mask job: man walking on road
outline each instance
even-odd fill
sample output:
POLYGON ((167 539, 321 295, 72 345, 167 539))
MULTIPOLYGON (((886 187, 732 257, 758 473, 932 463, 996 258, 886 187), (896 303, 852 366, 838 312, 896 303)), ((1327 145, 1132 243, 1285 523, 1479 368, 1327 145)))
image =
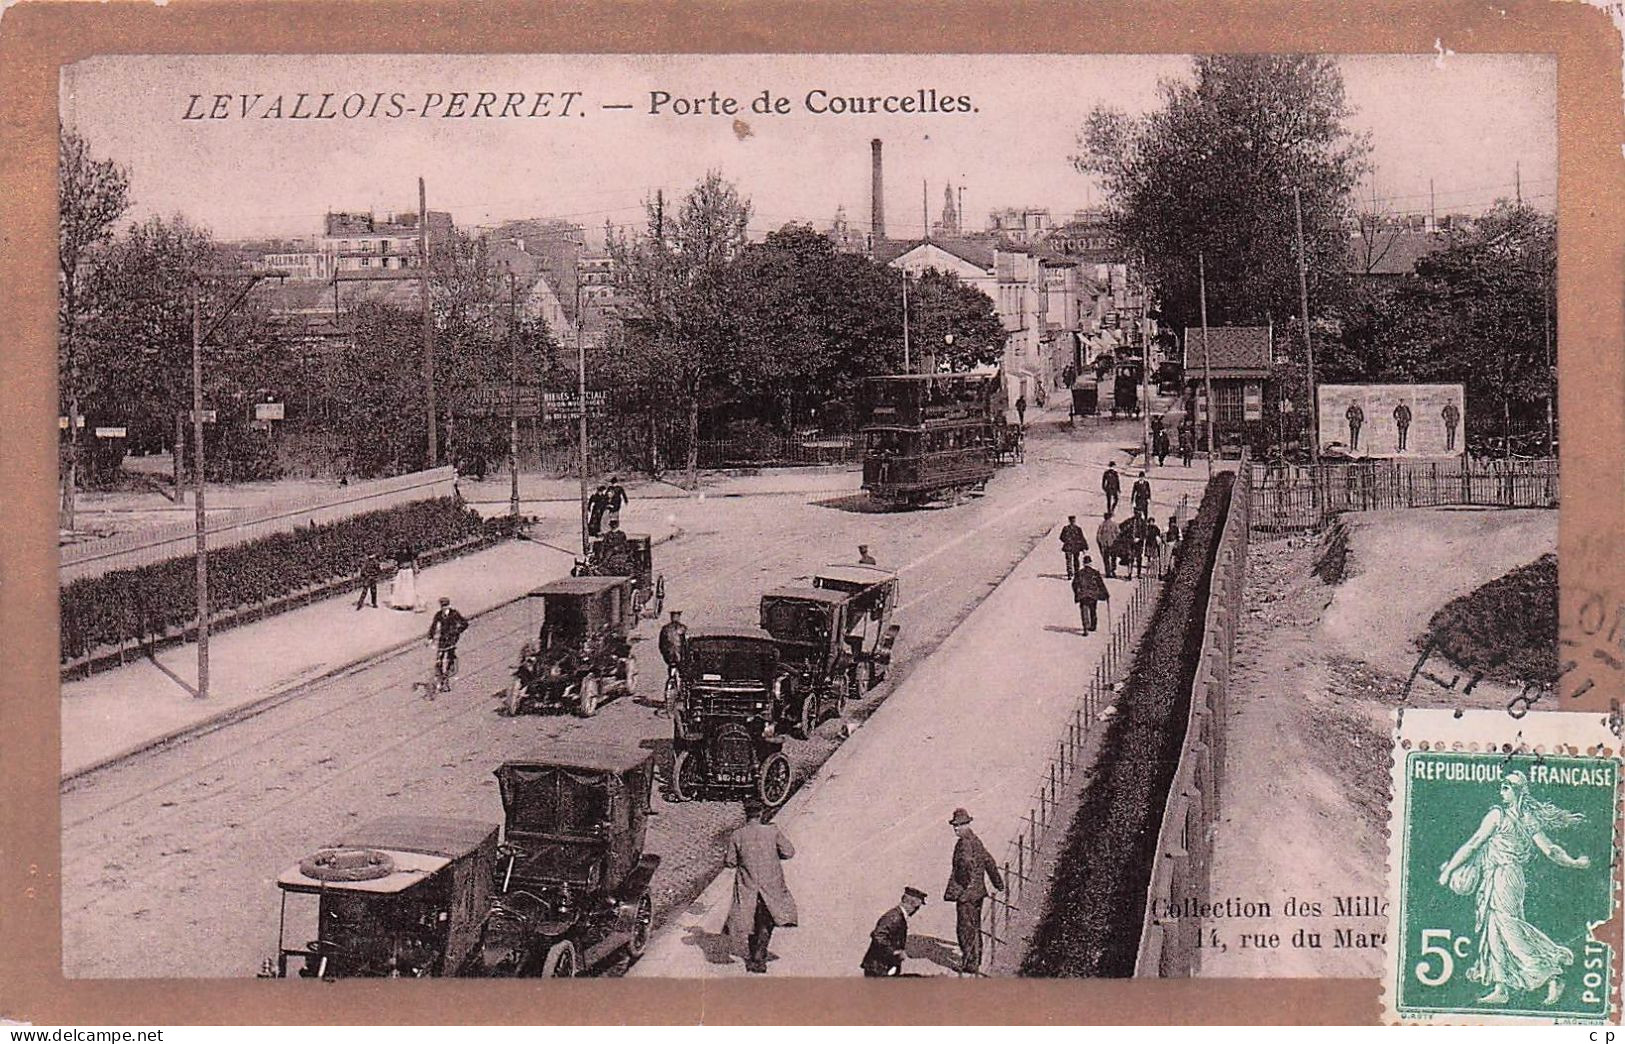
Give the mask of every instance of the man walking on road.
POLYGON ((607 520, 613 525, 619 521, 621 510, 629 500, 625 490, 620 484, 617 476, 612 475, 608 484, 605 489, 605 507, 607 520))
POLYGON ((1067 524, 1060 532, 1059 537, 1064 556, 1067 578, 1072 579, 1077 571, 1080 554, 1088 549, 1086 538, 1081 528, 1076 524, 1076 515, 1069 515, 1067 524))
POLYGON ((1159 424, 1153 436, 1153 451, 1158 461, 1159 466, 1164 466, 1171 449, 1169 437, 1167 431, 1159 424))
POLYGON ((907 919, 920 909, 926 899, 924 891, 911 887, 905 887, 900 904, 882 914, 871 933, 869 946, 860 963, 865 977, 885 977, 901 975, 902 960, 906 959, 907 919))
POLYGON ((1092 567, 1090 555, 1083 555, 1082 566, 1072 580, 1073 596, 1079 607, 1081 628, 1085 636, 1098 629, 1097 603, 1102 600, 1109 600, 1109 592, 1100 573, 1092 567))
POLYGON ((377 609, 378 605, 377 587, 382 574, 381 563, 376 555, 369 555, 363 564, 360 575, 362 585, 361 592, 355 607, 358 612, 369 599, 372 607, 377 609))
POLYGON ((1120 494, 1120 477, 1116 471, 1114 462, 1109 462, 1108 466, 1102 477, 1102 489, 1106 498, 1106 511, 1108 515, 1115 511, 1120 494))
POLYGON ((1142 470, 1131 491, 1131 506, 1134 514, 1148 519, 1151 496, 1151 486, 1146 477, 1146 472, 1142 470))
POLYGON ((606 486, 600 483, 596 490, 588 499, 588 533, 591 538, 601 535, 603 519, 607 506, 606 486))
POLYGON ((877 565, 876 561, 870 553, 868 545, 861 543, 858 547, 860 565, 877 565))
POLYGON ((676 695, 676 689, 680 683, 679 676, 687 649, 687 628, 681 621, 681 610, 670 610, 670 621, 662 627, 658 636, 658 649, 668 669, 668 681, 665 689, 666 713, 676 713, 671 704, 676 695))
POLYGON ((1025 424, 1025 415, 1027 407, 1027 403, 1024 395, 1018 395, 1015 406, 1018 417, 1018 425, 1024 428, 1025 424))
POLYGON ((1103 556, 1107 577, 1116 577, 1116 559, 1119 536, 1119 526, 1112 518, 1112 508, 1108 506, 1102 521, 1097 529, 1097 546, 1103 556))
POLYGON ((753 795, 745 799, 746 822, 731 834, 724 865, 736 868, 733 902, 723 931, 733 939, 748 941, 747 972, 766 974, 770 941, 774 928, 796 926, 798 919, 796 903, 785 882, 781 862, 794 856, 794 847, 778 828, 760 821, 765 808, 760 800, 753 795))
POLYGON ((1190 468, 1194 454, 1194 437, 1192 429, 1187 424, 1181 424, 1179 431, 1179 438, 1178 447, 1183 466, 1190 468))
POLYGON ((1005 884, 991 855, 969 825, 973 820, 965 808, 956 808, 949 822, 958 837, 952 856, 951 873, 944 895, 945 900, 955 902, 957 938, 962 957, 961 973, 968 975, 980 975, 981 953, 981 914, 983 902, 987 897, 986 881, 990 881, 996 890, 1003 891, 1005 884))

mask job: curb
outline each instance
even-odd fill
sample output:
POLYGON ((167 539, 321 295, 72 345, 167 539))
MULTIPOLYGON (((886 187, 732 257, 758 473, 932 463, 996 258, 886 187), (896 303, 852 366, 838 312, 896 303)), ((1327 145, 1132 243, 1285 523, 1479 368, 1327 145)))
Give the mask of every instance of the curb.
MULTIPOLYGON (((296 698, 308 688, 369 667, 397 655, 421 642, 422 637, 414 637, 290 684, 286 687, 160 735, 140 742, 126 749, 100 758, 59 776, 59 788, 116 764, 142 754, 200 737, 271 710, 296 698)), ((505 600, 469 615, 470 622, 513 605, 529 596, 522 594, 505 600)), ((669 542, 681 534, 681 529, 651 541, 651 547, 669 542)), ((539 547, 547 546, 530 540, 539 547)))

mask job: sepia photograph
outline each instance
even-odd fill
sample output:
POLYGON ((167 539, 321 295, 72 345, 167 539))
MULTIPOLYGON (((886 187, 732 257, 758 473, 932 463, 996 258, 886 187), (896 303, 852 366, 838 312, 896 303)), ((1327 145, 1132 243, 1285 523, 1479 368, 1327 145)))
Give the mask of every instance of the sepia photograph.
MULTIPOLYGON (((1552 54, 1446 54, 98 55, 60 69, 58 389, 61 971, 68 979, 300 979, 465 977, 1378 979, 1402 929, 1387 877, 1395 717, 1415 708, 1554 709, 1559 682, 1558 65, 1552 54)), ((1506 936, 1528 922, 1450 875, 1563 833, 1600 792, 1565 798, 1528 767, 1447 790, 1461 809, 1442 831, 1459 948, 1454 979, 1417 962, 1406 1002, 1598 1020, 1609 1006, 1581 1005, 1586 939, 1506 936)), ((1607 887, 1606 875, 1541 868, 1543 887, 1607 887)))

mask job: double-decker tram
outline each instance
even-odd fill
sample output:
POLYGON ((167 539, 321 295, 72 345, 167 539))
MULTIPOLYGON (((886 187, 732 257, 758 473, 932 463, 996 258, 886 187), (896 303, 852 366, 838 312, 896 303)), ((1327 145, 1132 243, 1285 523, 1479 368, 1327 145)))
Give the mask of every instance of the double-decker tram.
POLYGON ((994 473, 997 449, 1001 378, 995 370, 964 373, 893 375, 869 378, 865 387, 865 404, 863 488, 877 499, 906 504, 921 504, 982 486, 994 473))

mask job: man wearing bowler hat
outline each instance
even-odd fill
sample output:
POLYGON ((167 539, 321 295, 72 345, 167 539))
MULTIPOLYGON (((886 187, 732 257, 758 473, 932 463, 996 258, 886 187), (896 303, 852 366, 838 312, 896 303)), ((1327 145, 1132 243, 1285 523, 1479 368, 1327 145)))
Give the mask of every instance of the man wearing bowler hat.
POLYGON ((1005 890, 1005 884, 991 855, 969 825, 974 820, 965 808, 956 808, 949 822, 958 838, 953 852, 950 878, 944 896, 944 900, 956 903, 956 919, 957 937, 962 957, 961 974, 980 975, 981 949, 980 927, 982 904, 988 895, 984 877, 999 891, 1005 890))
POLYGON ((766 973, 770 940, 775 926, 795 926, 798 920, 797 906, 785 882, 781 861, 792 857, 796 849, 778 828, 760 821, 765 809, 760 799, 751 794, 744 802, 746 822, 731 835, 724 866, 736 868, 733 902, 723 931, 735 940, 748 940, 747 972, 766 973))
POLYGON ((926 893, 913 887, 905 887, 899 904, 882 914, 871 933, 869 946, 860 964, 865 977, 884 977, 900 975, 903 961, 906 957, 907 919, 920 909, 926 899, 926 893))

